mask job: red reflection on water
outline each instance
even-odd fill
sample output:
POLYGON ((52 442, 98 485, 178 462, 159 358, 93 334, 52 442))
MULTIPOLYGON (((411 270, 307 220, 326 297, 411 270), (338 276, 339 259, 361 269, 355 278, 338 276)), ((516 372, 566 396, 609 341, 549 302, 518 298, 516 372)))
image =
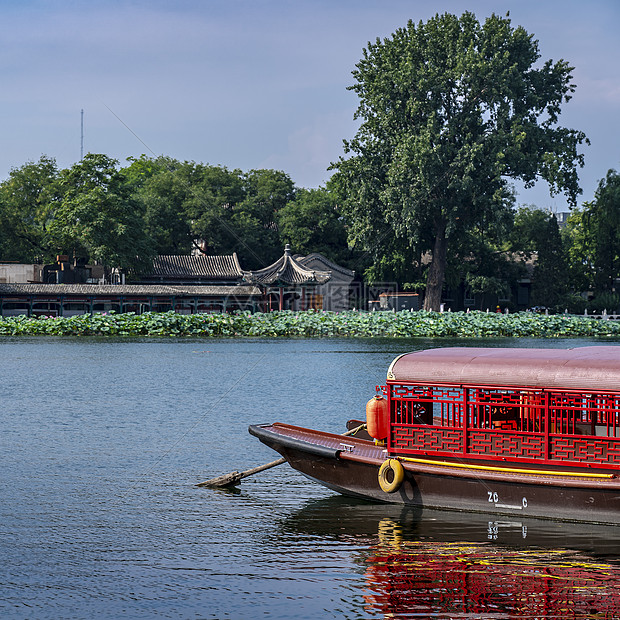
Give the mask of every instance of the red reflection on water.
POLYGON ((617 620, 620 616, 620 567, 596 561, 580 553, 564 549, 510 549, 482 543, 450 543, 431 541, 404 541, 395 536, 388 540, 384 535, 366 560, 367 593, 365 597, 368 611, 380 612, 389 617, 433 617, 468 618, 583 618, 617 620))

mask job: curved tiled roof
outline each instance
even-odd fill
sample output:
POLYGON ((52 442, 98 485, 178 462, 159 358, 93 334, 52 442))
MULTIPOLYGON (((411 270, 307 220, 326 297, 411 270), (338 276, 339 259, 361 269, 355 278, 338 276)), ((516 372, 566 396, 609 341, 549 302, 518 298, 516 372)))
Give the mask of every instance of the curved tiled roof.
POLYGON ((177 296, 232 295, 242 296, 246 295, 257 296, 261 294, 260 288, 249 285, 159 285, 155 284, 135 285, 59 284, 21 284, 1 283, 0 288, 0 295, 12 295, 89 296, 105 296, 138 295, 146 296, 161 295, 177 296))
POLYGON ((316 260, 320 261, 328 267, 331 272, 336 271, 346 276, 353 278, 355 275, 355 271, 339 265, 330 260, 320 253, 312 253, 306 256, 296 255, 295 258, 301 265, 307 266, 311 261, 316 260))
POLYGON ((243 272, 243 280, 250 283, 265 285, 278 284, 323 284, 331 279, 331 273, 327 271, 312 270, 305 267, 291 255, 290 245, 286 244, 285 248, 284 255, 273 264, 260 270, 243 272))
POLYGON ((214 256, 200 255, 196 256, 166 255, 156 257, 153 262, 153 270, 149 277, 174 278, 194 278, 198 277, 220 279, 241 278, 243 274, 236 253, 231 255, 221 256, 214 256))

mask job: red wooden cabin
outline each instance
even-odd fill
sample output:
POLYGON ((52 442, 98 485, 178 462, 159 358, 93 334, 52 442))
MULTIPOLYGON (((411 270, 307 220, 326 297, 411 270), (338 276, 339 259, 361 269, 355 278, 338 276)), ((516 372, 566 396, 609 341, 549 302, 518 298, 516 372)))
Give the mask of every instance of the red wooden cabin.
POLYGON ((409 353, 395 359, 390 367, 386 387, 390 416, 388 452, 391 456, 417 456, 487 462, 516 463, 562 467, 616 470, 620 468, 620 346, 591 346, 574 349, 450 348, 441 348, 409 353))

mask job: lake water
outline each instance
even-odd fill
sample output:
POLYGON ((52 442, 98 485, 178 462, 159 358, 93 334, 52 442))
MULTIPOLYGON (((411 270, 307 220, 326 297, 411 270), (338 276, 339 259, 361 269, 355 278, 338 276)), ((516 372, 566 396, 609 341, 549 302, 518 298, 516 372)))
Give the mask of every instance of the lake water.
MULTIPOLYGON (((309 481, 285 465, 245 479, 237 492, 194 487, 199 481, 266 463, 279 457, 247 433, 248 424, 279 421, 343 433, 346 419, 364 416, 364 407, 395 355, 421 347, 454 345, 457 341, 401 340, 129 340, 12 338, 0 340, 1 417, 0 452, 0 616, 8 618, 508 618, 620 618, 620 535, 617 528, 536 521, 511 521, 483 515, 415 511, 396 506, 370 504, 343 498, 309 481)), ((584 341, 487 340, 459 342, 464 345, 568 347, 592 343, 584 341)))

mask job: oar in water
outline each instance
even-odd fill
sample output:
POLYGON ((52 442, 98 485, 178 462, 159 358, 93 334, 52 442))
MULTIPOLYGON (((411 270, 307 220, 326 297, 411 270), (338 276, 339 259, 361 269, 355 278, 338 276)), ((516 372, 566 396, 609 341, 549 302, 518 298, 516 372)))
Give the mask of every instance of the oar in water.
MULTIPOLYGON (((196 484, 197 487, 224 488, 234 486, 240 483, 242 479, 252 475, 280 465, 287 461, 283 456, 282 458, 260 466, 241 472, 236 471, 196 484)), ((367 426, 363 424, 342 434, 342 436, 348 436, 353 435, 367 426)))

